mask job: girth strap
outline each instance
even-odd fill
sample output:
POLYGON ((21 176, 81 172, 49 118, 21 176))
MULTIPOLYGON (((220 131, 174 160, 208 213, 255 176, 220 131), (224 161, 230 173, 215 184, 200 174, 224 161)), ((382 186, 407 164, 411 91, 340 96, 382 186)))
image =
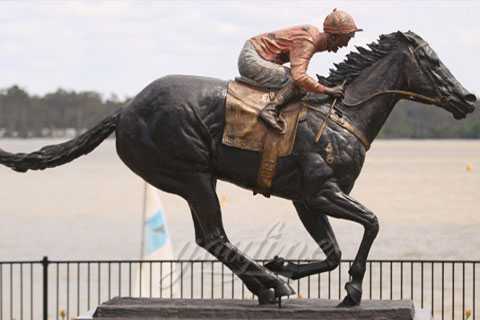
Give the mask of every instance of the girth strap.
POLYGON ((364 146, 367 151, 368 151, 370 147, 370 143, 367 138, 363 133, 362 131, 361 131, 343 117, 339 117, 336 113, 329 113, 329 117, 323 113, 321 110, 309 105, 305 105, 307 108, 318 112, 319 114, 324 120, 326 123, 328 117, 328 120, 330 120, 334 122, 348 131, 356 137, 364 146))

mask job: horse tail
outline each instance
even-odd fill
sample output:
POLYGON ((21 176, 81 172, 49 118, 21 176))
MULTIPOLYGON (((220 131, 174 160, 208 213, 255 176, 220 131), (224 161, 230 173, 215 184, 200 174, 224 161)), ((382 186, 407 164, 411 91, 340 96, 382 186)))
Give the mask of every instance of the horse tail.
POLYGON ((106 118, 91 129, 75 138, 60 144, 46 146, 37 151, 29 153, 10 153, 0 149, 0 164, 7 166, 16 171, 21 172, 25 172, 29 170, 41 170, 62 165, 91 152, 115 130, 119 118, 121 114, 121 110, 119 110, 106 118))

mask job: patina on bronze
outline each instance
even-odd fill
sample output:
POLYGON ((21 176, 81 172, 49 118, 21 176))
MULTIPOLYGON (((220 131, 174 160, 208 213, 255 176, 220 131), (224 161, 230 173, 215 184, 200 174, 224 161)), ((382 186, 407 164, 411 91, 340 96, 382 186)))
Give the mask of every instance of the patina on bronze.
MULTIPOLYGON (((270 100, 272 95, 270 90, 263 90, 235 81, 230 81, 228 85, 225 107, 225 125, 222 138, 222 141, 225 145, 246 150, 255 151, 263 151, 265 137, 272 133, 258 117, 259 113, 270 100)), ((282 111, 282 118, 288 123, 284 134, 276 136, 281 140, 278 153, 280 157, 287 156, 292 153, 295 139, 297 124, 302 115, 305 108, 303 103, 300 102, 291 104, 282 111)))
POLYGON ((343 87, 339 86, 332 87, 323 85, 307 74, 307 69, 313 54, 327 50, 335 52, 340 48, 346 46, 355 33, 362 30, 357 27, 352 16, 345 11, 334 9, 326 18, 323 25, 325 32, 320 32, 315 26, 309 25, 296 26, 262 34, 251 38, 245 43, 238 60, 239 71, 242 76, 241 79, 249 83, 254 83, 258 86, 266 88, 282 88, 275 93, 274 97, 258 115, 266 124, 281 133, 285 130, 285 124, 279 116, 280 110, 290 102, 302 98, 307 92, 324 93, 332 96, 341 97, 343 93, 343 87), (290 62, 290 68, 283 66, 285 62, 290 62))
MULTIPOLYGON (((155 187, 181 196, 188 202, 192 215, 197 243, 219 259, 239 277, 250 291, 258 296, 260 303, 274 303, 277 297, 290 295, 294 292, 287 282, 276 276, 274 272, 288 278, 295 279, 332 270, 340 264, 341 252, 329 222, 329 217, 349 220, 361 224, 365 230, 358 252, 349 270, 351 278, 345 285, 347 294, 341 305, 352 306, 360 304, 367 259, 372 244, 379 230, 378 220, 375 214, 349 195, 360 172, 365 158, 366 147, 353 133, 333 121, 329 121, 320 141, 316 144, 315 137, 324 119, 316 110, 307 109, 305 120, 299 122, 292 154, 279 159, 270 191, 272 195, 292 200, 304 226, 326 255, 325 260, 304 264, 289 263, 280 258, 273 259, 266 269, 237 249, 229 240, 224 230, 219 202, 215 189, 218 178, 251 190, 255 189, 261 156, 259 152, 242 150, 224 145, 222 139, 225 121, 225 101, 228 82, 204 77, 175 75, 161 78, 148 85, 122 110, 106 118, 93 128, 76 138, 61 144, 47 146, 35 152, 13 154, 0 150, 0 163, 20 172, 44 169, 61 165, 90 152, 115 130, 118 155, 130 169, 155 187), (333 156, 335 161, 327 161, 328 155, 333 156)), ((348 55, 346 60, 335 68, 327 78, 320 78, 324 85, 336 85, 346 81, 344 102, 359 102, 375 93, 390 90, 406 90, 431 98, 437 105, 453 114, 454 118, 459 119, 474 111, 475 96, 466 90, 453 76, 426 42, 413 32, 397 32, 379 37, 379 41, 348 55)), ((403 97, 394 93, 374 96, 359 107, 348 107, 338 100, 336 107, 338 116, 352 125, 370 144, 375 138, 395 105, 403 97)), ((326 113, 330 104, 317 94, 308 94, 302 102, 326 113)))
POLYGON ((225 126, 222 141, 225 145, 251 151, 260 151, 262 154, 258 171, 257 184, 254 190, 254 194, 260 193, 268 197, 270 196, 270 190, 279 157, 285 157, 292 153, 299 120, 302 118, 305 108, 302 102, 291 104, 285 108, 280 115, 284 124, 284 132, 281 134, 266 127, 264 123, 259 120, 258 115, 265 106, 272 98, 272 90, 261 89, 236 81, 231 81, 228 85, 225 109, 225 126))

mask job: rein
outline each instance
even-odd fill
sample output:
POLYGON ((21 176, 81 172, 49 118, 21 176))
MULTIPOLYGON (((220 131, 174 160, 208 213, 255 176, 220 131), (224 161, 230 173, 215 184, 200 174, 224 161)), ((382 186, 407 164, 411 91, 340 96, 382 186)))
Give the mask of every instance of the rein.
MULTIPOLYGON (((330 107, 326 116, 321 110, 311 106, 307 106, 307 108, 318 112, 325 118, 315 138, 315 142, 318 143, 325 130, 329 120, 333 120, 337 124, 356 136, 368 151, 370 147, 370 143, 363 133, 352 124, 346 120, 332 113, 332 111, 337 101, 336 97, 330 107)), ((444 101, 444 97, 440 98, 433 98, 409 91, 401 90, 386 90, 377 92, 356 103, 351 104, 341 101, 342 104, 347 107, 357 107, 376 97, 389 94, 396 95, 400 95, 409 100, 419 102, 430 104, 442 104, 444 101)))
POLYGON ((444 103, 447 98, 441 95, 436 86, 434 81, 424 67, 417 56, 417 50, 424 47, 428 45, 428 42, 423 42, 412 49, 412 47, 408 47, 411 53, 414 57, 419 67, 422 71, 429 79, 431 83, 437 94, 441 98, 434 98, 413 92, 409 91, 401 90, 386 90, 378 92, 372 94, 366 98, 356 103, 347 103, 342 101, 342 104, 348 107, 356 107, 378 96, 387 94, 400 95, 409 100, 423 103, 440 105, 444 103))
POLYGON ((343 101, 341 103, 347 107, 356 107, 365 103, 374 98, 378 96, 389 94, 400 95, 409 100, 431 104, 440 104, 444 102, 442 98, 433 98, 413 92, 409 91, 401 90, 386 90, 378 92, 372 94, 366 98, 358 102, 354 103, 347 103, 343 101))
MULTIPOLYGON (((319 141, 325 130, 328 121, 331 120, 348 131, 356 137, 357 137, 367 150, 370 148, 370 143, 364 134, 352 124, 342 117, 331 112, 337 102, 337 98, 335 98, 330 106, 328 113, 325 115, 321 110, 311 106, 307 106, 307 108, 318 112, 324 119, 324 120, 315 138, 315 142, 319 141)), ((356 103, 347 103, 343 101, 341 103, 347 107, 356 107, 361 105, 378 96, 391 94, 392 95, 399 95, 409 100, 429 104, 441 105, 445 103, 446 97, 441 95, 438 90, 434 90, 438 93, 439 98, 434 98, 413 92, 404 90, 385 90, 374 93, 356 103)), ((425 71, 416 54, 417 50, 427 45, 428 43, 424 42, 413 49, 409 47, 410 51, 415 58, 420 68, 427 76, 432 83, 433 87, 436 89, 435 84, 429 73, 425 71)), ((341 84, 344 85, 345 81, 341 84)))

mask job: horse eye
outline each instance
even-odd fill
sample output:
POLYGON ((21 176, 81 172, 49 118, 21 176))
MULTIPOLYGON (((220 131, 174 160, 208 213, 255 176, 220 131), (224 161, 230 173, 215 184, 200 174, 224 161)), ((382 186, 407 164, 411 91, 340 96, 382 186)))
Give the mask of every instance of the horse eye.
POLYGON ((439 67, 440 65, 440 60, 437 58, 432 57, 428 56, 427 58, 434 67, 439 67))

